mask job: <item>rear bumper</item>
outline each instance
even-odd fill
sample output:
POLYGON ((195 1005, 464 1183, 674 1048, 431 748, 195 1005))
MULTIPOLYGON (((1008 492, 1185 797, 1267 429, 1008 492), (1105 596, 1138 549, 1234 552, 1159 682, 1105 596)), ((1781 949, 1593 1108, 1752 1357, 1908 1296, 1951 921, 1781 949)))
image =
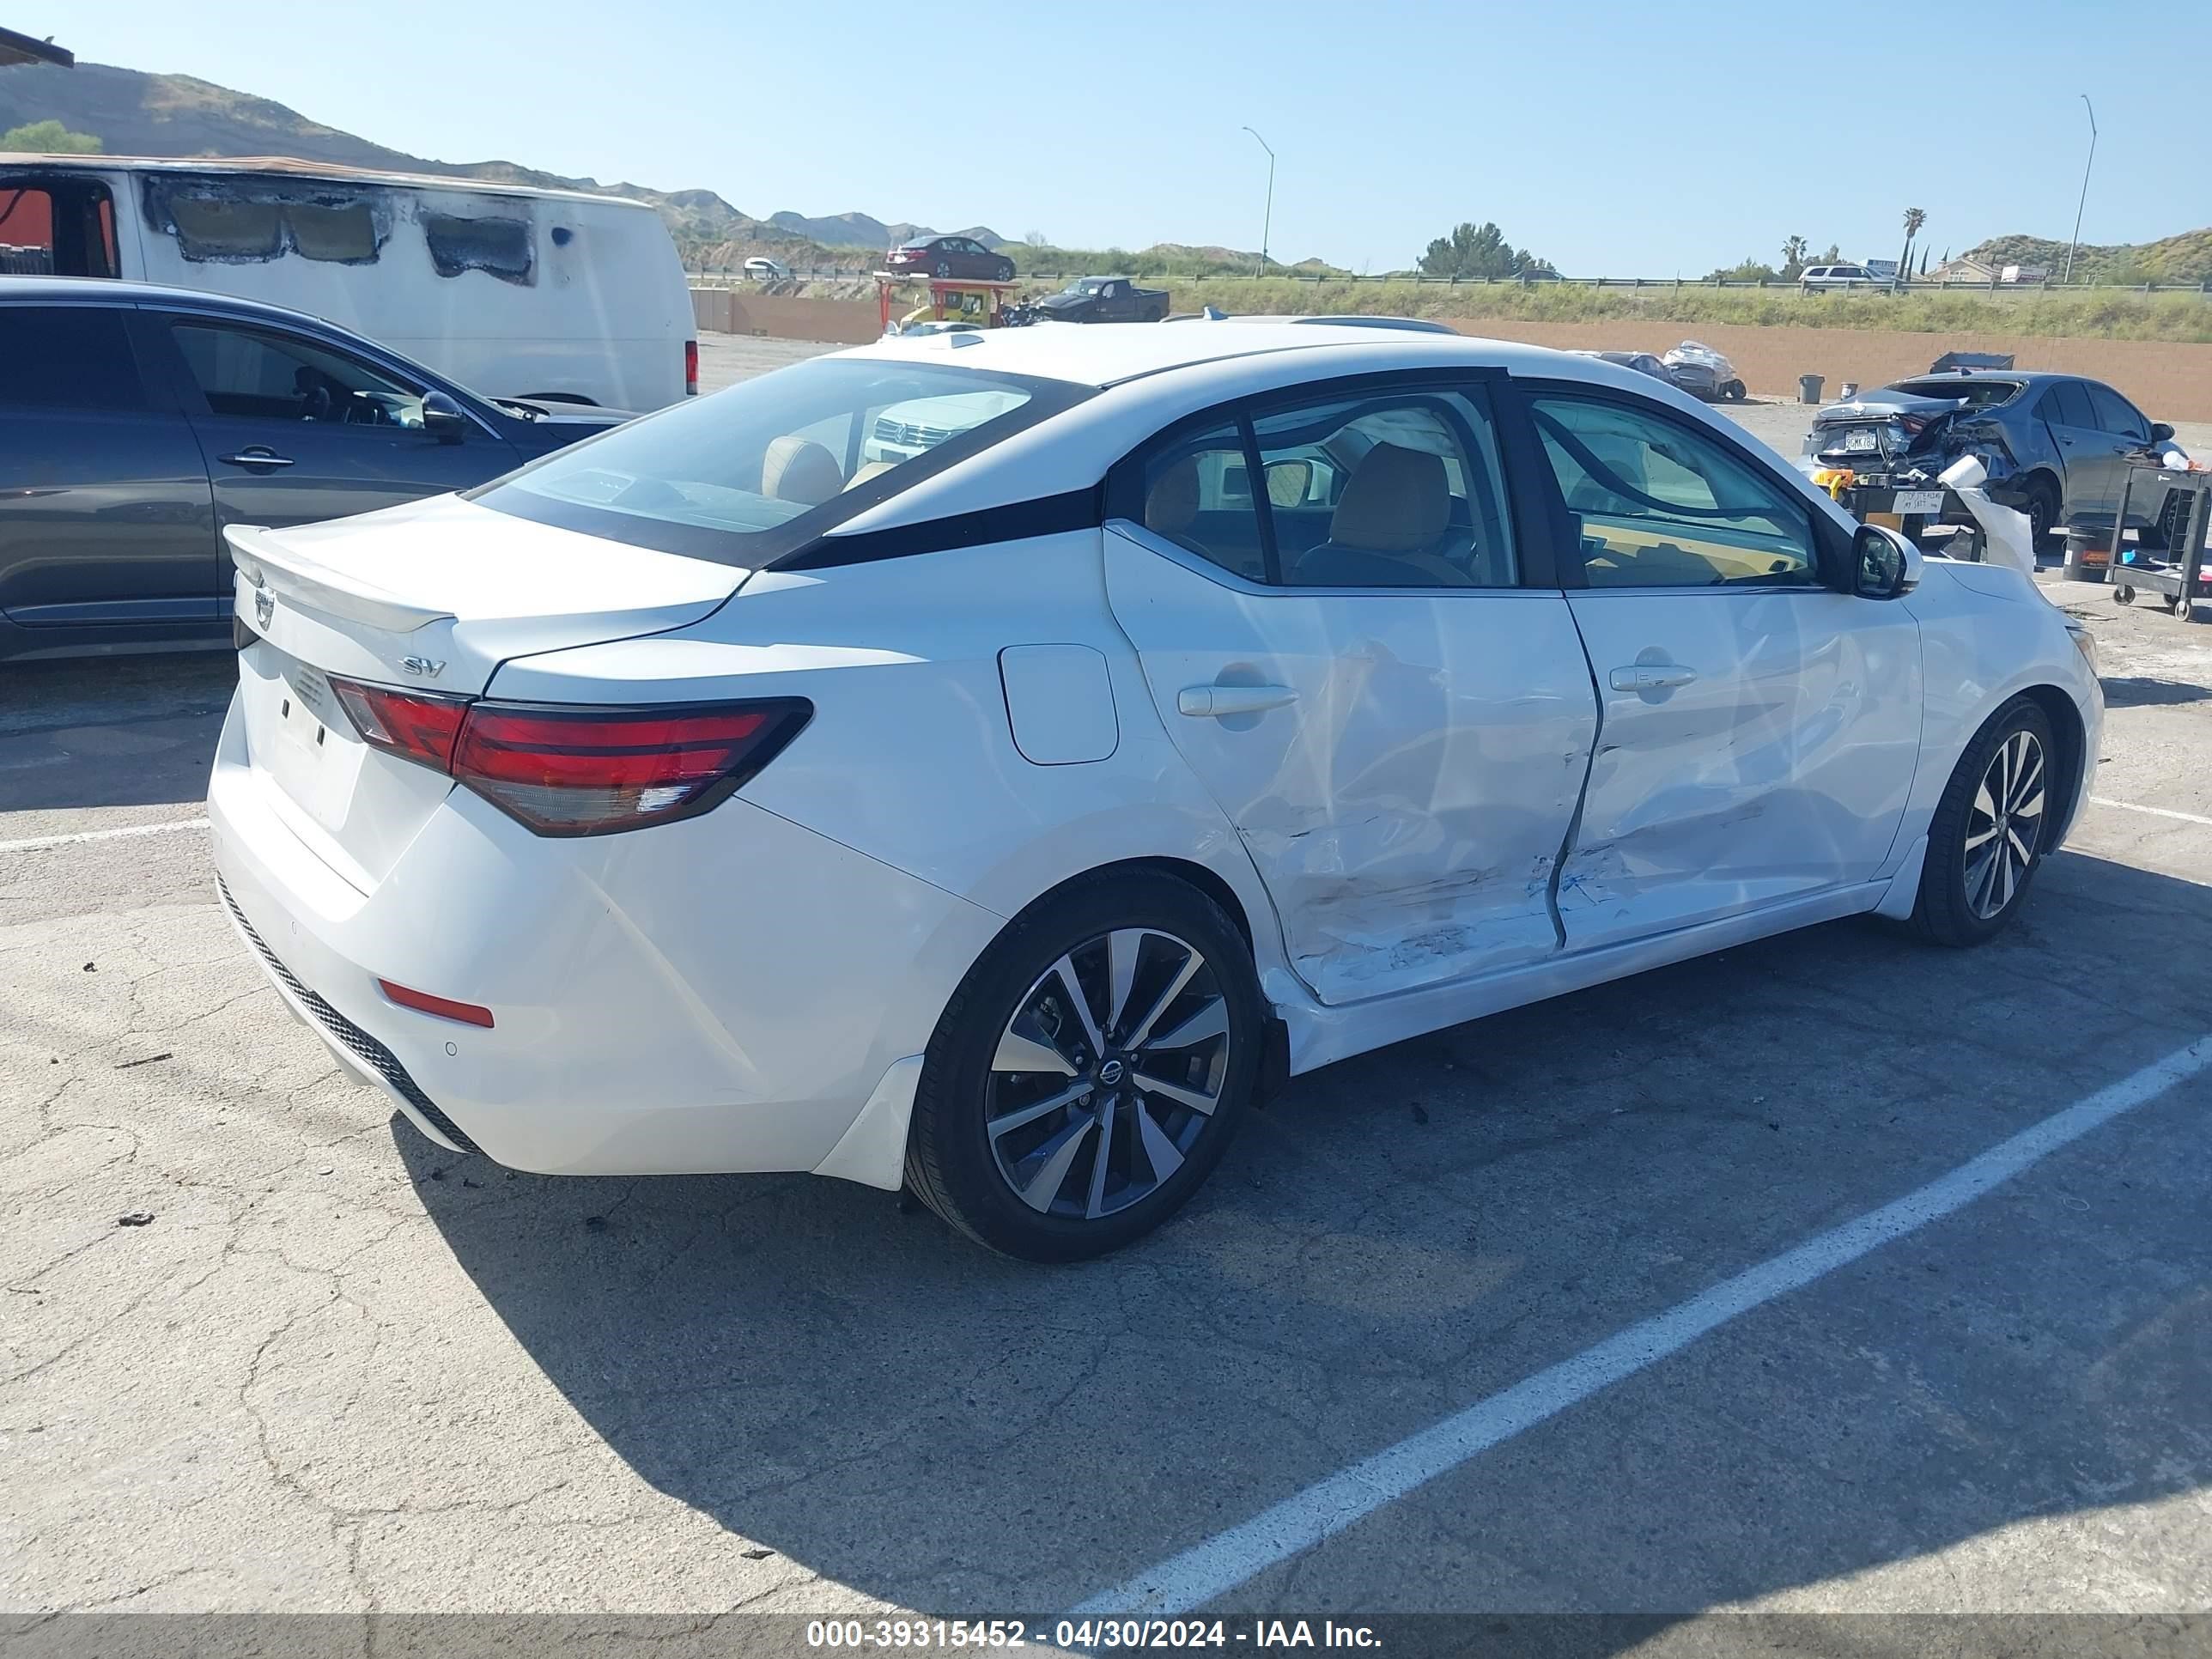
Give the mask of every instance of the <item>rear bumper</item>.
POLYGON ((453 792, 369 894, 349 884, 288 827, 249 756, 235 707, 221 736, 209 797, 216 873, 232 918, 290 1006, 356 1079, 380 1088, 431 1139, 518 1169, 547 1173, 632 1174, 813 1170, 829 1158, 896 1062, 921 1053, 957 981, 1002 924, 990 913, 736 799, 702 817, 620 836, 555 841, 536 837, 464 789, 453 792), (379 979, 492 1009, 489 1030, 403 1008, 385 997, 379 979))

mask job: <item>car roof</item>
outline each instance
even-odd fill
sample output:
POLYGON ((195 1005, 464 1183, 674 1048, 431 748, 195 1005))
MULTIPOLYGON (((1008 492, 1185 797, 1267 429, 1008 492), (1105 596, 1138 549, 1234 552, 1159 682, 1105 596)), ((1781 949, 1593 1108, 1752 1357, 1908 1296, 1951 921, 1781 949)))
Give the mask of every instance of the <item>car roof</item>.
POLYGON ((1351 374, 1427 364, 1502 368, 1527 374, 1558 374, 1571 364, 1576 376, 1586 374, 1589 361, 1540 348, 1455 334, 1279 319, 1239 319, 1239 325, 1194 318, 1175 324, 1104 328, 1046 321, 1028 326, 915 337, 892 337, 842 355, 940 362, 984 372, 1030 376, 1100 388, 1226 360, 1291 352, 1314 353, 1317 373, 1351 374), (1322 356, 1346 359, 1341 367, 1320 367, 1322 356))
POLYGON ((0 303, 102 303, 128 305, 178 305, 294 325, 308 324, 348 334, 352 331, 313 314, 259 301, 206 290, 116 279, 27 276, 0 276, 0 303))
MULTIPOLYGON (((924 337, 895 336, 811 363, 934 364, 979 373, 1071 383, 1092 394, 863 512, 830 533, 832 540, 1097 488, 1101 475, 1149 438, 1178 422, 1249 398, 1291 395, 1364 376, 1436 372, 1482 380, 1499 374, 1582 385, 1670 407, 1683 421, 1718 433, 1723 441, 1758 448, 1759 440, 1665 380, 1597 359, 1522 343, 1468 335, 1276 319, 1231 323, 1203 319, 1109 328, 1059 322, 924 337)), ((1837 514, 1833 502, 1773 454, 1771 464, 1808 499, 1837 514)))
POLYGON ((589 202, 656 212, 651 204, 611 193, 575 189, 539 187, 459 175, 434 175, 367 168, 281 156, 224 157, 143 157, 103 154, 10 154, 0 157, 0 170, 59 170, 153 172, 254 176, 275 175, 356 184, 378 184, 519 198, 589 202))

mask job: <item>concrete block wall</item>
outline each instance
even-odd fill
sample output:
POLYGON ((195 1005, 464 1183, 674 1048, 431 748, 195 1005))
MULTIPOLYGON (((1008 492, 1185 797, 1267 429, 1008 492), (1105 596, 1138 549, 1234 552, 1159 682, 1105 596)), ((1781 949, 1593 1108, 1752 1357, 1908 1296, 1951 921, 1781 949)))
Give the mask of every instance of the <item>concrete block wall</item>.
MULTIPOLYGON (((2212 422, 2212 344, 2028 337, 1637 322, 1541 323, 1473 319, 1451 324, 1462 333, 1567 349, 1665 350, 1691 337, 1728 354, 1753 395, 1795 398, 1800 375, 1816 373, 1825 379, 1824 397, 1832 399, 1846 380, 1869 388, 1926 371, 1937 356, 1950 349, 2012 353, 2020 367, 2075 373, 2105 380, 2121 390, 2155 420, 2212 422)), ((842 343, 866 343, 880 337, 880 313, 874 301, 766 296, 742 289, 693 289, 696 321, 701 329, 842 343)))
POLYGON ((1972 334, 1949 334, 1621 321, 1577 324, 1476 319, 1452 322, 1462 333, 1566 349, 1622 349, 1662 353, 1687 337, 1698 340, 1728 355, 1753 395, 1796 398, 1799 376, 1814 373, 1825 377, 1824 398, 1833 399, 1845 380, 1869 388, 1925 372, 1940 355, 1953 350, 2010 353, 2019 367, 2078 374, 2106 381, 2123 392, 2155 421, 2212 421, 2212 344, 1972 334))

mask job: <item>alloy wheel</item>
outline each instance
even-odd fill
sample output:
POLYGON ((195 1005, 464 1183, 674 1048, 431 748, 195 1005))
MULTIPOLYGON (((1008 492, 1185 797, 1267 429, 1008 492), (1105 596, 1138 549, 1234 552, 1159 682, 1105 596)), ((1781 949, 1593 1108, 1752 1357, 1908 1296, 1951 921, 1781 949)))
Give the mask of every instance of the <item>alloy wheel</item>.
POLYGON ((984 1116, 992 1156, 1000 1176, 1023 1203, 1042 1214, 1092 1220, 1126 1209, 1157 1190, 1181 1167, 1221 1103, 1231 1069, 1229 1006, 1214 969, 1197 949, 1173 933, 1130 927, 1094 937, 1058 958, 1018 1001, 992 1059, 984 1116))
POLYGON ((1965 841, 1964 884, 1967 906, 1984 921, 1995 918, 2010 902, 2026 878, 2038 848, 2046 800, 2044 747, 2034 732, 2021 729, 2005 737, 1990 759, 1967 812, 1965 841))

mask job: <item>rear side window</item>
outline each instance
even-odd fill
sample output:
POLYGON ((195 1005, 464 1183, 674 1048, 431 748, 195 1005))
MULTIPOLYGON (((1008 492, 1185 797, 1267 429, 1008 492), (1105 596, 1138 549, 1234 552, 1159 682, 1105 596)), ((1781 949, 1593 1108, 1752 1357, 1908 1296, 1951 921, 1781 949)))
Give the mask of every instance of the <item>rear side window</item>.
POLYGON ((1738 586, 1816 586, 1820 580, 1810 507, 1792 491, 1707 436, 1655 411, 1600 401, 1545 397, 1530 405, 1541 444, 1577 528, 1585 580, 1592 588, 1738 586))
POLYGON ((1228 423, 1171 443, 1152 455, 1146 466, 1141 521, 1147 530, 1228 572, 1258 583, 1270 579, 1260 521, 1250 482, 1242 426, 1228 423))
POLYGON ((120 310, 92 307, 35 307, 0 305, 0 407, 64 409, 119 411, 144 410, 148 404, 120 310))
POLYGON ((2039 405, 2039 412, 2045 420, 2058 424, 2085 428, 2094 428, 2097 424, 2094 410, 2081 382, 2066 381, 2054 386, 2046 392, 2039 405))
POLYGON ((1438 389, 1299 406, 1255 418, 1254 430, 1283 584, 1289 586, 1492 587, 1514 586, 1517 577, 1486 407, 1474 395, 1438 389))
POLYGON ((609 431, 470 493, 470 498, 494 510, 642 546, 755 568, 803 545, 847 518, 1092 395, 1085 386, 930 363, 831 356, 796 364, 609 431))
POLYGON ((1519 578, 1486 399, 1480 387, 1396 387, 1275 408, 1164 442, 1144 460, 1141 502, 1131 502, 1146 529, 1248 580, 1298 589, 1512 587, 1519 578), (1255 490, 1251 469, 1255 454, 1261 485, 1255 490))
POLYGON ((2148 442, 2149 424, 2130 404, 2110 387, 2099 383, 2083 383, 2096 416, 2096 425, 2105 431, 2148 442))

